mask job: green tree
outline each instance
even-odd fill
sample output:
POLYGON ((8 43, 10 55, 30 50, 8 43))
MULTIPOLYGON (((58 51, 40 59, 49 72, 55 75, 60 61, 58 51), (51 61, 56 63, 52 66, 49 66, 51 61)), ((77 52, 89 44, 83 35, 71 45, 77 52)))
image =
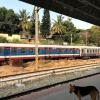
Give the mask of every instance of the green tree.
POLYGON ((31 35, 35 35, 35 8, 34 6, 33 12, 31 18, 31 28, 30 29, 31 35))
POLYGON ((65 33, 66 31, 66 26, 65 28, 63 18, 60 14, 60 16, 57 16, 57 21, 54 21, 54 23, 52 29, 52 34, 58 33, 59 35, 65 33))
POLYGON ((15 38, 10 42, 15 43, 21 43, 21 41, 19 39, 15 38))
POLYGON ((65 28, 63 18, 60 14, 60 16, 57 16, 57 20, 55 21, 54 22, 54 23, 51 29, 52 33, 51 33, 53 41, 54 39, 57 44, 62 44, 64 41, 64 35, 66 31, 66 26, 65 28))
POLYGON ((49 10, 45 9, 44 10, 44 14, 42 19, 41 28, 40 26, 41 31, 41 35, 45 38, 49 36, 50 34, 50 29, 51 25, 50 18, 50 14, 49 10))
POLYGON ((30 24, 29 20, 30 18, 29 13, 26 13, 28 12, 24 9, 21 11, 20 9, 19 14, 20 24, 19 25, 21 28, 23 32, 25 32, 29 30, 30 28, 30 24))
POLYGON ((68 18, 68 20, 64 21, 64 26, 66 27, 65 38, 65 42, 66 40, 69 44, 71 41, 71 36, 72 34, 72 38, 73 42, 76 42, 79 37, 79 33, 78 35, 79 32, 71 21, 71 18, 68 18))
POLYGON ((1 7, 0 10, 0 22, 4 22, 6 18, 7 10, 5 7, 1 7))
POLYGON ((100 26, 92 26, 90 29, 91 32, 94 33, 100 33, 100 26))
POLYGON ((80 40, 78 40, 79 36, 79 32, 71 21, 71 20, 72 19, 68 18, 69 19, 64 21, 62 16, 60 15, 61 16, 57 16, 57 21, 55 21, 52 28, 52 32, 53 38, 56 38, 56 41, 59 37, 60 41, 62 40, 62 42, 66 42, 70 43, 71 41, 71 36, 74 43, 80 40))
POLYGON ((6 15, 5 22, 8 27, 7 32, 8 33, 12 33, 10 34, 14 33, 13 34, 17 32, 18 32, 19 28, 18 30, 19 19, 17 13, 16 15, 12 9, 9 9, 7 14, 6 15))
POLYGON ((90 31, 91 33, 91 37, 90 35, 89 41, 90 43, 95 45, 100 46, 100 27, 98 26, 94 26, 92 27, 91 27, 90 31))
POLYGON ((1 8, 0 9, 0 32, 9 33, 7 34, 15 33, 19 31, 18 25, 19 23, 19 19, 17 14, 11 9, 9 9, 9 10, 3 7, 1 8))

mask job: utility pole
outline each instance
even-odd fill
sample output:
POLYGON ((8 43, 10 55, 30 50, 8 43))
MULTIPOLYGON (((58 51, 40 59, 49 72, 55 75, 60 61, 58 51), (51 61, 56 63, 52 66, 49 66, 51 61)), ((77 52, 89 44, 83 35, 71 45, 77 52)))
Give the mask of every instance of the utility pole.
POLYGON ((88 45, 87 42, 87 35, 88 33, 86 31, 86 47, 88 45))
POLYGON ((36 63, 35 68, 35 70, 38 70, 38 41, 39 43, 38 35, 39 31, 38 26, 38 22, 39 18, 38 17, 39 7, 35 6, 35 56, 36 54, 35 61, 35 65, 36 63))
POLYGON ((72 35, 71 33, 71 46, 73 41, 72 35))

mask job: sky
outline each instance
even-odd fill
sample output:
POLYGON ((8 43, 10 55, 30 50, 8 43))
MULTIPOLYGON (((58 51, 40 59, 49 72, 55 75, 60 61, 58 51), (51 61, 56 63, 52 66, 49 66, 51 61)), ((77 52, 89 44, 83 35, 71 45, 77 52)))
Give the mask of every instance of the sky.
MULTIPOLYGON (((34 6, 20 1, 18 0, 0 0, 0 7, 6 7, 8 9, 12 9, 17 13, 20 11, 18 10, 26 9, 27 11, 27 13, 28 11, 31 16, 33 9, 34 6)), ((90 24, 86 22, 85 22, 72 18, 72 21, 76 27, 76 28, 81 29, 87 29, 91 28, 92 24, 90 24)), ((59 14, 54 12, 50 11, 50 15, 52 23, 54 20, 56 20, 56 19, 59 14)), ((43 11, 43 10, 42 8, 39 12, 40 21, 42 19, 43 11)), ((65 16, 64 15, 64 19, 67 19, 69 17, 65 16)))

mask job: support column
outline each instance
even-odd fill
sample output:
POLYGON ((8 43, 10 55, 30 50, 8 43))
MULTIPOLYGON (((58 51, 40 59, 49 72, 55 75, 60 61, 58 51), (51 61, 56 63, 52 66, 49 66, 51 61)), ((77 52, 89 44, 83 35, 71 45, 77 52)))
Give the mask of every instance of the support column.
POLYGON ((39 43, 38 36, 39 31, 38 28, 38 19, 39 21, 38 17, 38 13, 39 9, 36 5, 35 7, 35 56, 36 54, 35 61, 35 68, 36 72, 38 69, 38 41, 39 43))

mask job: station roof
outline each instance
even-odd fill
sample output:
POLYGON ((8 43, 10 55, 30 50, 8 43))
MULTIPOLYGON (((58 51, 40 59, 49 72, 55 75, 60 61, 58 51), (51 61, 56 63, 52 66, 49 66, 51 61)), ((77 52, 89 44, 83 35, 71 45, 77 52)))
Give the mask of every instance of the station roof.
POLYGON ((33 5, 34 5, 44 8, 60 13, 71 17, 85 21, 96 25, 100 26, 100 0, 19 0, 33 5))

